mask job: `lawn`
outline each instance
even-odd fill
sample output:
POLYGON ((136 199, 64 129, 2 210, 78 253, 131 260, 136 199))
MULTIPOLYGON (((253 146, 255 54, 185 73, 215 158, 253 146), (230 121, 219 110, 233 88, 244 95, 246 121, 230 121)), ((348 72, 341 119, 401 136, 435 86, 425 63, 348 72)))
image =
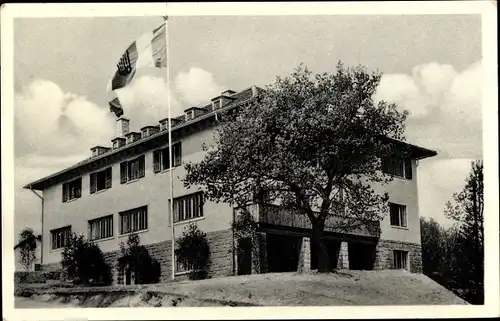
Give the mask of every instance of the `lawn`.
POLYGON ((165 306, 222 306, 226 305, 237 306, 335 306, 358 305, 439 305, 466 304, 462 299, 422 274, 414 274, 400 270, 384 270, 382 271, 341 271, 329 274, 318 274, 313 272, 305 274, 291 273, 276 273, 218 278, 198 281, 185 281, 167 284, 155 284, 143 286, 118 286, 95 288, 49 289, 51 290, 38 289, 32 298, 39 302, 56 303, 82 307, 165 306))

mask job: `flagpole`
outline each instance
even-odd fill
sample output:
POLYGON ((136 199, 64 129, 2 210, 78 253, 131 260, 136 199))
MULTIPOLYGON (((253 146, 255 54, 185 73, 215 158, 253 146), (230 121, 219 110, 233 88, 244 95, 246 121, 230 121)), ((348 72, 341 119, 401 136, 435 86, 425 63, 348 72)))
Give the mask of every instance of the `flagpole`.
POLYGON ((167 85, 168 95, 167 99, 168 117, 168 130, 169 152, 169 161, 170 191, 170 201, 169 203, 170 207, 169 211, 170 215, 171 231, 171 260, 172 264, 171 266, 172 272, 171 279, 175 281, 175 235, 173 205, 173 171, 172 148, 172 141, 171 118, 171 114, 170 75, 170 67, 169 69, 170 61, 169 48, 168 25, 168 17, 164 17, 165 21, 166 52, 167 66, 167 85))

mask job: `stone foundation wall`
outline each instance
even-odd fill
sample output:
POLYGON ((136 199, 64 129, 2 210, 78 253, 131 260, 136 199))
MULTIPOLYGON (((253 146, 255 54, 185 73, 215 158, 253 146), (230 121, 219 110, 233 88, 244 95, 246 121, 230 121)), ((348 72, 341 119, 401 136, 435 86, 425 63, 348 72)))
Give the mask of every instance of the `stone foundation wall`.
POLYGON ((416 273, 422 273, 422 259, 421 244, 404 242, 387 240, 379 240, 379 241, 376 247, 376 257, 375 262, 374 269, 390 269, 394 268, 394 259, 393 252, 394 250, 407 251, 409 258, 409 267, 411 272, 416 273))
POLYGON ((233 236, 232 231, 229 229, 213 232, 207 233, 207 237, 210 245, 211 257, 210 276, 213 277, 228 276, 233 275, 233 236))
MULTIPOLYGON (((233 257, 232 240, 232 230, 224 230, 206 233, 210 245, 211 257, 211 265, 209 271, 210 277, 228 276, 233 274, 232 255, 233 257)), ((157 260, 161 267, 160 278, 160 283, 165 283, 171 281, 171 240, 150 244, 144 245, 149 252, 151 257, 157 260)), ((117 262, 120 252, 118 249, 117 251, 108 252, 104 253, 105 262, 110 266, 112 272, 114 284, 120 284, 124 281, 121 273, 118 273, 117 262)), ((42 271, 61 271, 60 263, 51 263, 42 265, 42 271)), ((175 279, 186 279, 186 276, 180 275, 175 279)))
POLYGON ((61 278, 61 271, 36 271, 24 272, 18 271, 14 273, 14 284, 24 284, 41 283, 45 283, 51 281, 59 281, 61 278))

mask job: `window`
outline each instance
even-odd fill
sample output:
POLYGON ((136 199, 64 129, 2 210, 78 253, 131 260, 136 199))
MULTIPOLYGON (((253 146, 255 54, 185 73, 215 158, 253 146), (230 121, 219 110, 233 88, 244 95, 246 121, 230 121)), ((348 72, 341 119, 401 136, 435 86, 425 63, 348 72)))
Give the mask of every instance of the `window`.
POLYGON ((389 203, 390 215, 390 220, 391 226, 407 227, 407 219, 406 206, 392 203, 389 203))
POLYGON ((52 243, 51 245, 52 249, 57 249, 62 248, 68 245, 71 232, 71 226, 67 226, 62 228, 56 229, 51 231, 51 237, 52 243))
POLYGON ((63 184, 63 188, 62 193, 63 202, 66 202, 70 200, 76 199, 81 197, 82 184, 82 180, 83 179, 79 178, 72 181, 63 184))
MULTIPOLYGON (((170 168, 169 149, 168 147, 153 151, 153 164, 154 172, 156 173, 170 168)), ((180 142, 179 142, 172 145, 173 150, 172 157, 173 166, 180 166, 182 161, 182 151, 180 142)))
POLYGON ((120 163, 120 181, 122 184, 127 182, 141 178, 145 176, 145 157, 146 156, 142 155, 137 158, 127 161, 120 163))
POLYGON ((260 204, 270 204, 272 203, 271 190, 264 188, 259 188, 255 194, 255 201, 259 203, 260 204))
POLYGON ((203 193, 201 192, 200 192, 174 199, 174 205, 173 203, 174 211, 174 222, 184 221, 200 217, 203 217, 203 193))
POLYGON ((96 192, 97 191, 105 190, 106 189, 111 188, 112 184, 112 168, 110 167, 103 170, 95 173, 91 173, 90 176, 90 192, 91 194, 96 192))
POLYGON ((175 268, 176 273, 186 273, 191 271, 194 270, 194 265, 192 264, 185 264, 184 262, 180 262, 178 254, 176 253, 175 257, 175 261, 176 269, 175 268))
POLYGON ((100 218, 89 221, 89 240, 97 240, 112 237, 113 235, 113 214, 105 217, 100 218))
POLYGON ((394 250, 393 255, 394 253, 394 268, 397 269, 403 269, 407 270, 408 268, 408 252, 404 251, 402 251, 394 250))
POLYGON ((384 173, 404 178, 408 179, 412 179, 412 170, 411 159, 409 158, 402 159, 402 158, 389 157, 382 161, 382 169, 384 173))
POLYGON ((120 213, 120 234, 125 234, 148 229, 148 225, 147 218, 148 220, 147 206, 142 207, 130 210, 120 213))

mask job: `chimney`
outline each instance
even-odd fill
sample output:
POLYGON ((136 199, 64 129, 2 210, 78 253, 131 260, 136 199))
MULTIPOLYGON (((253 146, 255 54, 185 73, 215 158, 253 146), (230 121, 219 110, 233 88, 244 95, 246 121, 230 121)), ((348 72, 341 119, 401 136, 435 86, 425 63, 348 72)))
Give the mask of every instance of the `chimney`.
POLYGON ((117 137, 124 137, 130 132, 129 125, 130 121, 126 118, 120 117, 117 121, 117 137))
POLYGON ((93 157, 95 157, 105 153, 109 151, 112 148, 100 146, 96 146, 91 148, 92 156, 93 157))
POLYGON ((146 126, 142 128, 141 129, 142 138, 144 138, 152 135, 160 131, 160 126, 146 126))

